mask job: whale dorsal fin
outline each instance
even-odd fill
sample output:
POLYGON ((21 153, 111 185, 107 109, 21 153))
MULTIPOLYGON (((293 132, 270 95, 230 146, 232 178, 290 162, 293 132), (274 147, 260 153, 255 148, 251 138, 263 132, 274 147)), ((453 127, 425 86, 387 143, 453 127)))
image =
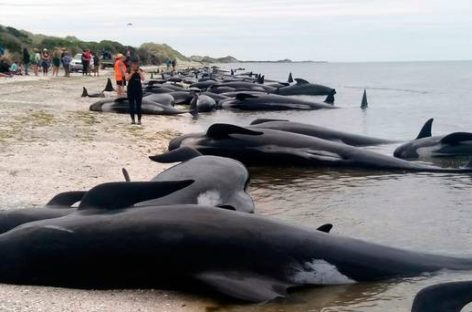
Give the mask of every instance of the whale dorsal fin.
POLYGON ((122 168, 122 173, 124 178, 126 182, 130 182, 131 181, 129 173, 126 168, 122 168))
POLYGON ((326 233, 330 233, 330 232, 333 227, 333 225, 329 223, 325 224, 324 224, 317 228, 317 232, 318 231, 326 233))
POLYGON ((361 107, 362 109, 366 109, 368 107, 368 103, 367 98, 366 89, 364 89, 364 91, 361 103, 361 107))
POLYGON ((307 84, 310 83, 306 80, 300 78, 296 78, 295 80, 297 84, 307 84))
POLYGON ((333 93, 329 93, 331 94, 327 95, 326 99, 324 101, 325 103, 330 104, 334 104, 335 98, 334 99, 334 95, 333 93))
POLYGON ((289 120, 279 119, 270 119, 261 118, 257 119, 251 122, 250 125, 256 125, 268 122, 280 121, 285 122, 289 122, 289 120))
POLYGON ((109 78, 108 77, 107 81, 104 91, 105 91, 109 92, 114 91, 113 85, 111 79, 109 78))
POLYGON ((441 143, 445 144, 454 145, 458 145, 465 141, 472 141, 472 133, 462 132, 455 132, 457 133, 452 133, 446 136, 441 139, 441 143))
POLYGON ((155 162, 164 163, 180 162, 189 160, 203 155, 195 149, 190 147, 184 146, 183 146, 168 152, 158 155, 148 157, 155 162))
POLYGON ((291 72, 290 71, 287 82, 289 83, 293 83, 294 82, 293 77, 291 72))
POLYGON ((252 135, 254 136, 263 134, 263 132, 250 130, 245 128, 229 124, 220 124, 216 123, 218 124, 214 124, 208 128, 206 135, 211 138, 216 139, 221 139, 226 138, 229 136, 227 135, 235 134, 252 135))
POLYGON ((258 96, 252 94, 246 93, 239 93, 236 95, 236 99, 240 101, 250 98, 258 98, 258 96))
POLYGON ((110 210, 127 208, 132 206, 137 203, 165 196, 188 186, 194 182, 193 180, 185 180, 181 181, 159 182, 115 182, 102 184, 93 188, 84 195, 79 206, 79 210, 92 209, 103 209, 110 210))
POLYGON ((433 136, 432 135, 432 125, 434 120, 435 119, 431 118, 424 124, 417 137, 416 136, 416 140, 419 139, 429 137, 433 136))
POLYGON ((60 193, 54 196, 46 205, 48 207, 60 207, 64 208, 64 207, 68 208, 72 206, 74 204, 82 200, 82 199, 86 192, 82 191, 73 191, 69 192, 66 192, 60 193))
POLYGON ((195 276, 196 279, 223 294, 236 299, 257 303, 262 302, 266 302, 278 298, 282 298, 286 296, 286 290, 293 285, 276 280, 268 277, 242 272, 205 272, 195 276))
POLYGON ((81 97, 88 97, 88 95, 89 95, 87 90, 84 86, 83 89, 83 91, 81 95, 81 97))

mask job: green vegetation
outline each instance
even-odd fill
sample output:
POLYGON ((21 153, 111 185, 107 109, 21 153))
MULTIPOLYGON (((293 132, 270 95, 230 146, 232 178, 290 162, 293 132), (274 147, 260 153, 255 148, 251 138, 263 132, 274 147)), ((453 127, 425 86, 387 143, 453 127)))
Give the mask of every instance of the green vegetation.
POLYGON ((46 48, 52 50, 58 48, 65 48, 72 52, 72 54, 79 53, 85 49, 89 49, 95 52, 99 52, 105 50, 112 54, 121 53, 125 53, 128 48, 133 55, 137 55, 142 63, 156 65, 163 63, 168 59, 180 61, 194 61, 206 63, 210 63, 239 62, 234 58, 229 56, 224 58, 199 57, 197 56, 187 57, 166 44, 148 43, 144 43, 139 47, 129 47, 115 41, 103 40, 99 42, 89 41, 83 41, 73 36, 68 36, 64 38, 31 33, 26 31, 7 26, 0 26, 0 46, 3 46, 10 53, 14 60, 21 61, 21 53, 24 46, 31 50, 34 48, 46 48))

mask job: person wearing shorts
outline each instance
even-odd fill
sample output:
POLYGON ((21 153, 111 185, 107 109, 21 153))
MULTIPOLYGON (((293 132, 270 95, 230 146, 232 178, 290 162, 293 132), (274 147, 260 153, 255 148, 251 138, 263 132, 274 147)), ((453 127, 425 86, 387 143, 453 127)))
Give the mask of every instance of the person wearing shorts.
POLYGON ((50 55, 48 50, 47 49, 43 49, 41 56, 41 64, 43 75, 43 76, 47 76, 50 64, 50 55))
POLYGON ((114 73, 117 86, 117 95, 121 97, 124 93, 125 80, 126 66, 124 63, 125 58, 123 54, 119 53, 120 54, 117 54, 115 58, 114 69, 114 73))

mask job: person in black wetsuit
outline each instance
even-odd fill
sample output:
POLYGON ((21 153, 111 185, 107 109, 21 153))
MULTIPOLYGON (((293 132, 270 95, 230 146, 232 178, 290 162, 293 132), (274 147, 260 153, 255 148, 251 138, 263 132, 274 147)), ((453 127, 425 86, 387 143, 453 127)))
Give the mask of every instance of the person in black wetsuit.
POLYGON ((135 116, 137 115, 138 120, 137 123, 139 126, 141 123, 141 117, 142 115, 141 110, 143 94, 142 83, 144 80, 144 71, 140 68, 137 60, 132 60, 128 73, 124 74, 128 85, 127 90, 127 95, 129 104, 129 108, 131 119, 132 120, 131 125, 136 123, 135 116))

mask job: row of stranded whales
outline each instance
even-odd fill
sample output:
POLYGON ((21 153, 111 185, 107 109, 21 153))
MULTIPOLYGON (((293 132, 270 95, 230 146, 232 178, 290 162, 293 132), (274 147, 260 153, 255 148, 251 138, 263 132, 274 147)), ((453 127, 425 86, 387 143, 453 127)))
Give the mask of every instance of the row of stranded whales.
MULTIPOLYGON (((286 296, 288 289, 316 285, 345 284, 357 282, 390 280, 396 278, 416 276, 445 269, 452 270, 472 270, 472 259, 427 254, 399 249, 326 233, 318 230, 302 228, 261 216, 200 205, 145 206, 138 209, 126 207, 143 198, 126 198, 119 194, 131 183, 121 182, 122 189, 107 184, 98 186, 87 193, 81 203, 90 208, 58 218, 49 219, 26 223, 0 235, 0 282, 7 283, 101 289, 118 288, 173 288, 193 291, 205 288, 235 299, 253 302, 263 302, 286 296), (119 196, 124 202, 114 202, 114 196, 119 196)), ((133 190, 142 196, 146 193, 141 187, 158 182, 146 182, 133 190)))
POLYGON ((408 161, 352 146, 311 136, 291 132, 255 127, 242 127, 234 125, 217 123, 210 126, 205 133, 191 133, 172 139, 169 144, 170 151, 183 147, 191 147, 206 155, 212 155, 232 158, 238 160, 247 165, 278 166, 338 167, 390 171, 433 172, 465 173, 472 172, 472 162, 461 168, 445 168, 408 161))

